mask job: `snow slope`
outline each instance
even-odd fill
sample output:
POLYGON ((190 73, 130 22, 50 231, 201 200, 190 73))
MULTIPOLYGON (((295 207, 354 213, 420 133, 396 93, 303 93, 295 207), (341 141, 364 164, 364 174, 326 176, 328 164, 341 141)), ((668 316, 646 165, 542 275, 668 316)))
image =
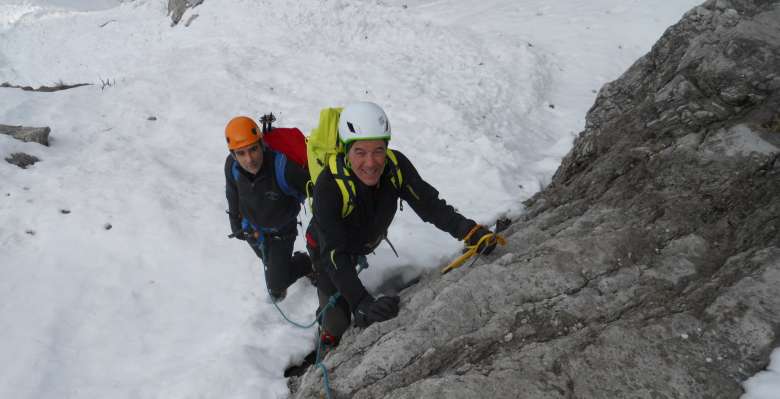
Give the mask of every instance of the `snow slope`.
MULTIPOLYGON (((521 203, 550 180, 602 84, 617 77, 696 1, 601 0, 575 3, 507 0, 365 1, 218 0, 206 2, 181 18, 192 23, 170 27, 164 0, 61 0, 0 0, 0 82, 37 86, 61 82, 94 84, 57 93, 39 93, 0 88, 0 123, 52 127, 51 148, 0 137, 0 153, 27 152, 43 160, 25 171, 2 161, 0 167, 0 358, 13 359, 0 374, 0 398, 95 398, 286 397, 288 388, 281 372, 313 348, 313 330, 299 330, 285 323, 265 298, 265 284, 258 260, 244 243, 226 239, 229 229, 224 209, 224 125, 233 115, 275 112, 279 126, 296 126, 307 132, 316 125, 319 108, 370 99, 385 107, 394 129, 393 147, 407 154, 427 180, 464 214, 483 222, 522 212, 521 203)), ((397 259, 385 245, 379 248, 363 278, 372 290, 394 275, 410 279, 423 270, 438 267, 457 254, 458 242, 420 221, 409 208, 400 213, 388 234, 402 256, 397 259)), ((281 306, 296 320, 310 320, 317 305, 313 288, 299 281, 281 306)))

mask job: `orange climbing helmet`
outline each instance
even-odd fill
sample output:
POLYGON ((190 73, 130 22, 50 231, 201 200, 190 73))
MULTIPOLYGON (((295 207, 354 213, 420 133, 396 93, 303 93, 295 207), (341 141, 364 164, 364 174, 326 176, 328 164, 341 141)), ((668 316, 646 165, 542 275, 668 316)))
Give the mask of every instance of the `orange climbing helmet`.
POLYGON ((225 136, 229 150, 233 150, 247 146, 256 143, 262 139, 262 133, 256 123, 251 118, 244 116, 237 116, 229 121, 225 128, 225 136))

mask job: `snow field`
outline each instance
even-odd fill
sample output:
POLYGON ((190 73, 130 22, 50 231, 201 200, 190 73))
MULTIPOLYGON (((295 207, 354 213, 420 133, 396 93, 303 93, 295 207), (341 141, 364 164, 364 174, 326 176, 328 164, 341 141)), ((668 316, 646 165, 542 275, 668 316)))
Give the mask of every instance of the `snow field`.
MULTIPOLYGON (((282 370, 313 349, 313 330, 299 330, 286 323, 267 300, 263 274, 258 260, 245 243, 224 238, 229 232, 224 195, 224 124, 233 116, 275 112, 278 126, 295 126, 307 133, 316 125, 320 108, 362 100, 376 101, 387 110, 394 134, 391 146, 407 154, 422 175, 465 215, 488 224, 501 214, 519 215, 523 201, 547 183, 584 123, 584 116, 602 84, 616 78, 695 2, 603 0, 562 4, 533 0, 366 1, 210 0, 185 14, 180 25, 171 28, 164 0, 139 0, 121 3, 109 0, 39 1, 0 0, 0 82, 34 86, 82 82, 94 85, 50 94, 0 88, 0 123, 52 127, 51 148, 0 137, 0 153, 27 152, 43 160, 25 171, 0 161, 0 275, 0 357, 16 360, 0 376, 0 398, 188 398, 192 397, 269 398, 288 396, 282 370)), ((397 275, 407 280, 454 259, 460 244, 419 219, 407 204, 390 229, 390 239, 401 254, 397 259, 387 245, 380 246, 361 277, 371 290, 397 275)), ((282 306, 294 320, 310 322, 316 307, 315 290, 303 280, 292 286, 282 306)), ((311 215, 301 212, 304 226, 311 215)))

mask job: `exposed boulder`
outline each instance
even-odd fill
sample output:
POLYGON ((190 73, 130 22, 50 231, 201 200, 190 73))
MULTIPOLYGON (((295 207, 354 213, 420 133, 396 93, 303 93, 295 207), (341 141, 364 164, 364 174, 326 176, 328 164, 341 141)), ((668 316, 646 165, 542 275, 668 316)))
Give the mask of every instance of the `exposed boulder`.
MULTIPOLYGON (((526 218, 508 228, 508 246, 492 257, 492 263, 461 268, 442 277, 434 272, 403 292, 400 317, 365 329, 350 329, 339 347, 325 357, 334 398, 475 398, 738 398, 742 392, 740 382, 765 367, 771 350, 780 344, 780 183, 780 72, 780 1, 711 0, 689 12, 619 79, 605 86, 587 116, 586 126, 547 188, 528 201, 526 218)), ((321 397, 323 388, 322 371, 312 366, 295 384, 294 398, 321 397)))
POLYGON ((205 0, 168 0, 168 12, 171 17, 172 22, 172 26, 173 26, 179 23, 186 10, 190 8, 193 8, 201 4, 205 0))
POLYGON ((6 161, 23 169, 26 169, 27 167, 32 165, 41 160, 33 155, 31 155, 24 153, 12 153, 9 157, 5 158, 6 161))
POLYGON ((0 124, 0 134, 4 134, 9 135, 16 139, 26 142, 35 142, 47 146, 49 145, 49 136, 51 129, 48 127, 29 127, 5 125, 0 124))

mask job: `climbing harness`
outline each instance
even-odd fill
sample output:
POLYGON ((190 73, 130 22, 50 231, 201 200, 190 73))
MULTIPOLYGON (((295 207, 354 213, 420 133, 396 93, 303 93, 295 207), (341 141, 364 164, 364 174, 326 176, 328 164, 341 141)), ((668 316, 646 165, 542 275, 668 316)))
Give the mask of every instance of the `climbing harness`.
MULTIPOLYGON (((467 251, 444 268, 441 270, 441 274, 445 274, 454 269, 458 268, 464 264, 467 260, 476 255, 478 255, 469 266, 473 265, 479 258, 483 254, 477 250, 484 243, 489 246, 494 242, 502 246, 506 245, 506 240, 501 236, 496 233, 489 233, 480 238, 480 240, 475 244, 466 246, 467 251)), ((464 238, 465 242, 482 226, 478 224, 474 226, 464 238)))

